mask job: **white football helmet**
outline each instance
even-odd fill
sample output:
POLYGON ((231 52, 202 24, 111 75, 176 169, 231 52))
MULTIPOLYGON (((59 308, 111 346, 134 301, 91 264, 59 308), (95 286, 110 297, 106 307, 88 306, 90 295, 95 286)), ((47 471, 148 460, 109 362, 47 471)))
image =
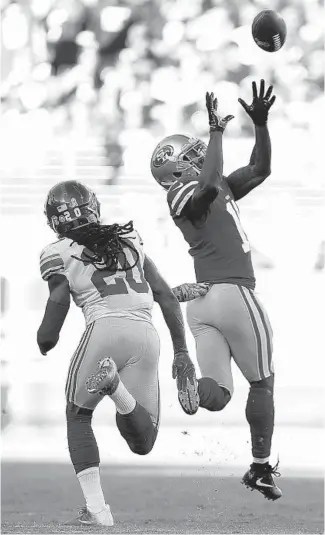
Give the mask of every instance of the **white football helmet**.
POLYGON ((198 176, 201 171, 206 154, 207 148, 206 144, 201 140, 197 138, 191 138, 186 135, 175 134, 164 138, 157 146, 153 152, 151 160, 151 172, 156 181, 163 187, 168 190, 173 183, 179 178, 186 176, 198 176))

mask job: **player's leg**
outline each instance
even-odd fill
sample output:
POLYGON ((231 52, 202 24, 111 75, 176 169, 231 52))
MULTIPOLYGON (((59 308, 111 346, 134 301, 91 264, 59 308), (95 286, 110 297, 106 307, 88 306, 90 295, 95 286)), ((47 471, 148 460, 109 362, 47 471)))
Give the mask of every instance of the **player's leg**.
POLYGON ((117 411, 116 418, 117 425, 121 434, 125 439, 133 452, 142 455, 148 454, 152 450, 158 433, 160 418, 160 402, 159 391, 158 368, 160 348, 160 341, 156 330, 153 325, 145 321, 140 325, 136 325, 136 339, 133 340, 133 355, 121 371, 120 374, 121 379, 130 393, 137 401, 133 414, 122 414, 117 411))
POLYGON ((152 449, 156 440, 160 421, 160 399, 158 374, 159 344, 156 333, 151 333, 147 338, 148 344, 141 357, 133 357, 122 370, 120 375, 123 382, 129 391, 137 401, 136 406, 132 414, 122 414, 117 411, 116 418, 117 425, 121 434, 126 441, 133 452, 140 455, 147 455, 152 449))
MULTIPOLYGON (((139 422, 146 417, 150 419, 144 410, 136 411, 136 401, 125 387, 118 374, 118 369, 122 369, 134 353, 132 352, 139 344, 142 332, 138 324, 143 322, 135 322, 121 318, 101 318, 88 327, 71 362, 66 388, 68 440, 70 456, 85 497, 88 510, 80 516, 79 522, 83 522, 84 517, 90 514, 95 515, 96 523, 104 523, 98 516, 108 514, 101 487, 99 471, 99 454, 91 423, 93 411, 104 395, 108 395, 115 403, 118 413, 125 415, 131 415, 129 419, 132 423, 139 422), (90 385, 88 380, 90 376, 92 380, 90 385), (102 387, 107 392, 101 392, 102 387), (114 360, 109 358, 110 354, 114 360)), ((110 525, 110 519, 106 519, 106 525, 110 525)))
POLYGON ((204 297, 190 302, 187 307, 187 320, 192 333, 195 339, 197 360, 202 376, 198 381, 199 386, 200 406, 211 411, 219 411, 223 409, 230 400, 233 393, 233 382, 231 370, 231 356, 229 346, 224 337, 218 329, 209 324, 209 317, 213 314, 213 310, 210 310, 210 303, 204 297))
MULTIPOLYGON (((265 496, 271 499, 276 499, 281 496, 281 492, 274 483, 272 476, 275 472, 269 463, 274 425, 274 374, 272 358, 272 330, 266 312, 252 291, 240 286, 230 285, 221 285, 218 289, 218 310, 217 319, 219 327, 229 344, 234 359, 243 374, 250 384, 250 388, 246 406, 246 418, 250 426, 253 462, 251 466, 254 488, 258 488, 265 496), (257 481, 262 478, 259 489, 257 481)), ((243 477, 247 484, 248 473, 243 477)))
MULTIPOLYGON (((144 321, 135 321, 121 318, 119 327, 125 334, 124 340, 119 342, 116 349, 112 355, 118 366, 119 372, 115 369, 115 380, 110 379, 110 375, 115 365, 113 361, 103 364, 99 371, 91 376, 87 383, 88 391, 100 391, 107 395, 114 401, 117 410, 116 420, 119 431, 133 452, 140 455, 145 455, 150 452, 156 439, 159 422, 159 394, 158 377, 159 339, 156 331, 152 324, 144 321), (123 354, 123 366, 118 365, 121 360, 123 354), (133 400, 133 403, 124 403, 128 400, 133 400)), ((114 332, 119 332, 115 327, 114 332)))
POLYGON ((85 330, 77 349, 71 360, 66 383, 66 398, 67 402, 66 409, 67 434, 70 457, 86 501, 86 507, 81 511, 79 517, 71 524, 97 524, 109 526, 113 525, 113 519, 109 508, 106 504, 101 485, 99 469, 100 462, 99 451, 92 427, 92 419, 93 411, 101 399, 100 396, 91 396, 80 384, 80 370, 93 366, 96 362, 96 351, 97 341, 100 340, 97 321, 85 330))
POLYGON ((243 287, 232 286, 228 291, 227 301, 232 313, 233 322, 228 322, 226 317, 220 318, 221 328, 229 343, 235 361, 243 374, 250 384, 250 389, 246 409, 246 415, 251 431, 253 461, 261 464, 269 461, 274 423, 274 403, 273 399, 274 379, 272 356, 272 331, 265 311, 257 300, 253 292, 243 287))

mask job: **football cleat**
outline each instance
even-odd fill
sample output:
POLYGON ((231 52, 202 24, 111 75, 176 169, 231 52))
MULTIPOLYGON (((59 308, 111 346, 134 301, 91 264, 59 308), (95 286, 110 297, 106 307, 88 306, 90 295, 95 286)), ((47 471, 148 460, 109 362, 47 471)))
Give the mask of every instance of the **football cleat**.
POLYGON ((79 510, 79 516, 73 520, 65 522, 65 525, 74 526, 82 525, 87 526, 97 526, 112 527, 114 524, 113 516, 112 516, 109 505, 106 505, 105 509, 98 513, 93 513, 88 510, 86 506, 79 510))
POLYGON ((273 467, 268 463, 262 464, 260 469, 256 469, 256 465, 257 464, 253 463, 243 477, 242 482, 246 487, 252 490, 257 490, 264 495, 265 498, 274 501, 278 499, 282 496, 282 492, 280 488, 275 484, 273 476, 279 477, 281 474, 277 470, 279 462, 273 467))
POLYGON ((189 415, 193 415, 198 411, 199 407, 200 399, 198 389, 198 383, 195 377, 193 383, 187 378, 187 385, 185 390, 179 389, 178 392, 178 399, 181 406, 185 413, 189 415))
POLYGON ((116 390, 120 381, 120 379, 115 362, 111 358, 107 357, 102 359, 98 363, 98 370, 95 374, 90 375, 86 381, 86 385, 87 391, 91 394, 112 395, 116 390))

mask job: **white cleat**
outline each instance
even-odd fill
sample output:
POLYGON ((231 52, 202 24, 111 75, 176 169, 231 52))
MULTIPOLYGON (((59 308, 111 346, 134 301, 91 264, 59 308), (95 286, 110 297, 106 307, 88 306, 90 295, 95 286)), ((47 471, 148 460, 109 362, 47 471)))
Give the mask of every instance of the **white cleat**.
POLYGON ((65 525, 76 526, 80 525, 91 526, 96 526, 113 527, 114 523, 113 517, 108 504, 107 503, 105 509, 98 513, 93 513, 88 510, 87 507, 83 507, 79 512, 79 516, 73 520, 65 523, 65 525))
POLYGON ((86 388, 90 394, 94 394, 111 395, 115 392, 120 380, 116 365, 114 361, 110 357, 105 357, 98 362, 98 370, 95 374, 90 375, 86 381, 86 388))

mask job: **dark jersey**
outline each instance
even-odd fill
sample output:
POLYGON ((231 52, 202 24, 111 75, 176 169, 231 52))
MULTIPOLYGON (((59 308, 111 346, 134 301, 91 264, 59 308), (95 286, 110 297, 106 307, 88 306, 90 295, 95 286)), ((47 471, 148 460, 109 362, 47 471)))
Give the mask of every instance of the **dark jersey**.
POLYGON ((254 272, 251 259, 250 246, 246 235, 241 225, 239 217, 239 210, 225 178, 222 180, 221 189, 216 199, 210 206, 207 216, 199 222, 193 224, 186 215, 186 206, 194 192, 195 188, 198 183, 197 179, 190 178, 177 180, 168 191, 167 198, 171 214, 175 223, 181 231, 190 248, 189 252, 194 259, 194 265, 197 282, 228 283, 239 284, 254 289, 255 285, 254 272))

